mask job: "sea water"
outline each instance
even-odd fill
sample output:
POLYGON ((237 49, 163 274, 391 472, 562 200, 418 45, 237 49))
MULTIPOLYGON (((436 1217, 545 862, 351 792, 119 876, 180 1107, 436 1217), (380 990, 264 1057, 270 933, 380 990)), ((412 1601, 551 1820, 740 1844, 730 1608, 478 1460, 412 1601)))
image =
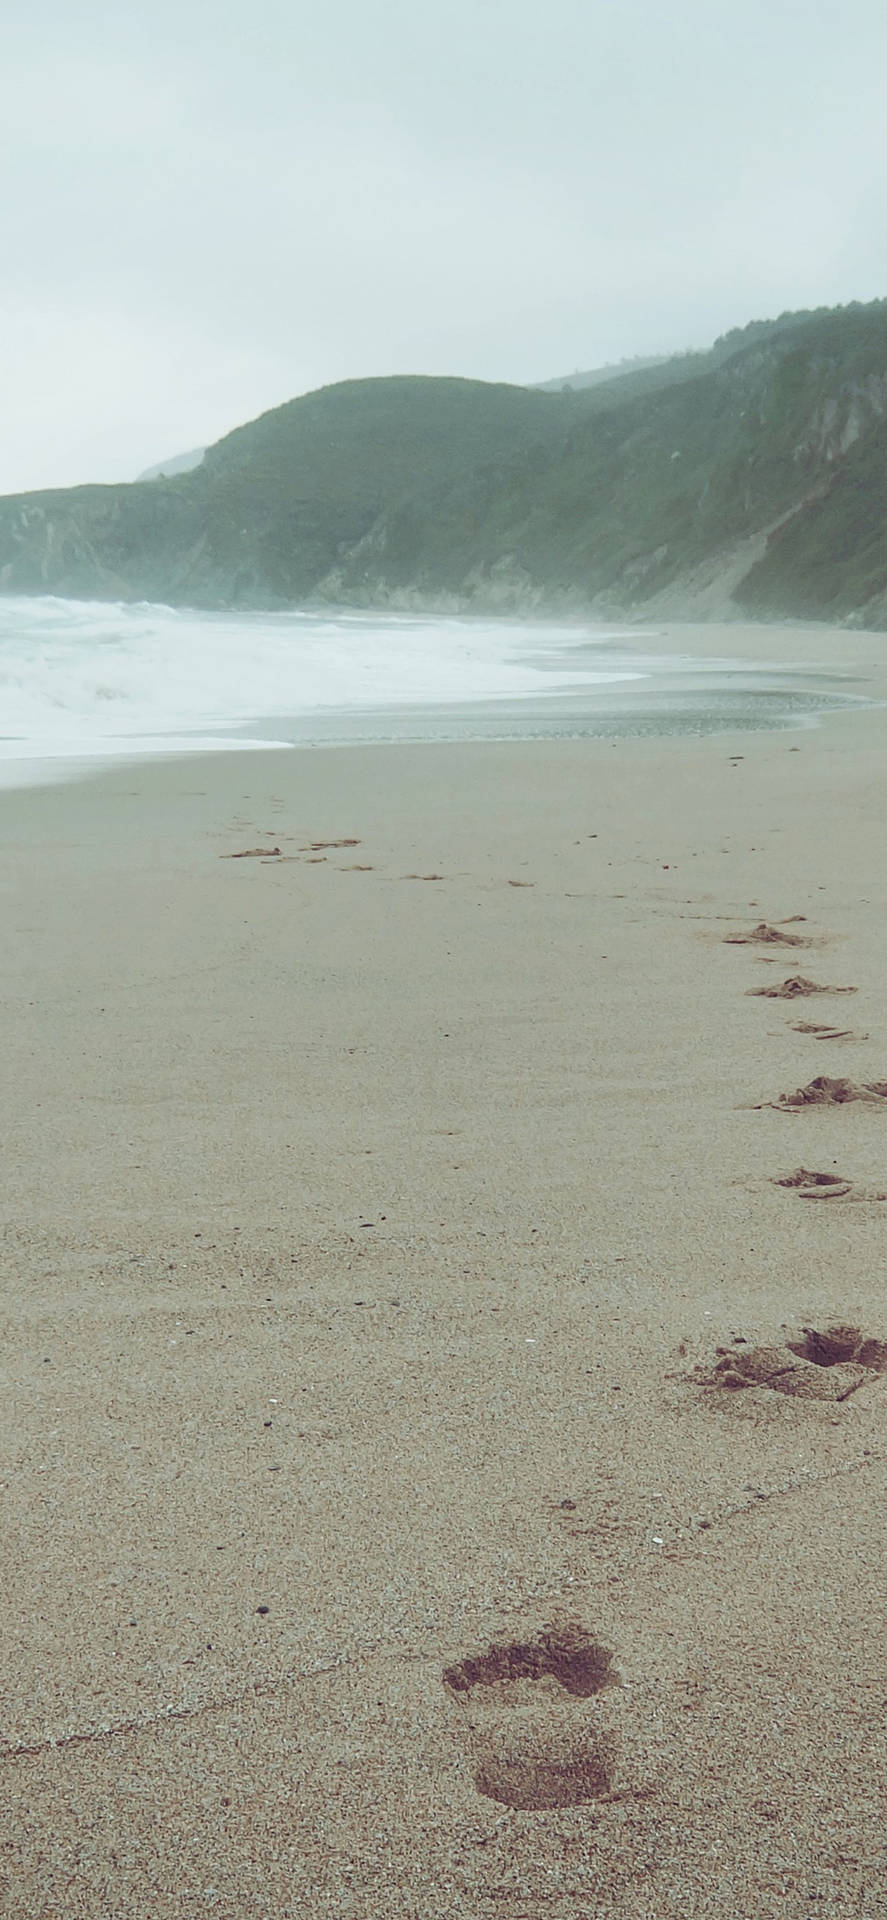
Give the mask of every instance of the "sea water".
POLYGON ((0 783, 15 784, 71 773, 89 761, 166 753, 405 740, 493 739, 711 730, 723 726, 790 724, 854 696, 826 677, 785 668, 766 673, 743 661, 691 659, 645 650, 643 634, 624 629, 500 619, 347 612, 217 613, 139 605, 0 596, 0 783))

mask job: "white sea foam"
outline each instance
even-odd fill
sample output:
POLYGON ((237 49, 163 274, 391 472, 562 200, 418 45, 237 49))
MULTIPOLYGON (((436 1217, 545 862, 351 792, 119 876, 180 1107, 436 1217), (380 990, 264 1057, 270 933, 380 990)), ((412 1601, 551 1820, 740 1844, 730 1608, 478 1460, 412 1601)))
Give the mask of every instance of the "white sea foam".
POLYGON ((227 735, 259 721, 383 708, 538 697, 638 678, 644 669, 607 651, 608 633, 493 621, 372 615, 214 614, 156 606, 75 602, 52 598, 0 597, 0 759, 58 758, 264 744, 227 735), (585 649, 591 641, 599 643, 591 659, 585 649))
POLYGON ((644 650, 644 635, 620 630, 493 619, 346 613, 213 614, 146 604, 130 605, 0 596, 0 787, 68 777, 102 759, 226 749, 412 740, 534 738, 576 733, 709 731, 726 728, 814 724, 817 711, 863 697, 835 684, 845 678, 778 664, 764 669, 748 661, 691 658, 644 650))

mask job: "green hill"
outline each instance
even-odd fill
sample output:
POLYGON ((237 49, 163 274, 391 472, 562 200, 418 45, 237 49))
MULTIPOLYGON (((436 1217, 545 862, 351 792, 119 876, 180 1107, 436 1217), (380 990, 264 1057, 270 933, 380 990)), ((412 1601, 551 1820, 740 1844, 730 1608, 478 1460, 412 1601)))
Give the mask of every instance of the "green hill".
POLYGON ((667 365, 674 356, 666 355, 636 356, 588 370, 576 370, 573 374, 562 376, 536 384, 539 390, 545 392, 577 391, 594 387, 656 367, 667 365))
POLYGON ((814 618, 887 626, 887 301, 757 322, 722 337, 711 351, 628 368, 576 391, 545 391, 459 380, 412 377, 347 382, 292 401, 228 435, 190 472, 127 486, 81 488, 0 499, 0 584, 5 590, 241 607, 334 604, 624 612, 814 618))

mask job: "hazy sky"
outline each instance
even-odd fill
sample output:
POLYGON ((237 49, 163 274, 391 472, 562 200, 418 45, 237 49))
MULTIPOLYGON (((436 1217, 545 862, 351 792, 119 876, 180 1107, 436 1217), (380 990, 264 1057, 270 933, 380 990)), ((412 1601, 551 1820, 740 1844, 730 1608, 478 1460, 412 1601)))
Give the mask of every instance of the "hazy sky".
POLYGON ((781 310, 887 294, 887 143, 884 126, 887 8, 878 0, 460 0, 138 0, 31 0, 19 25, 2 31, 0 380, 3 386, 0 491, 132 476, 147 464, 206 441, 292 395, 345 377, 412 371, 528 382, 631 355, 707 344, 726 327, 781 310))

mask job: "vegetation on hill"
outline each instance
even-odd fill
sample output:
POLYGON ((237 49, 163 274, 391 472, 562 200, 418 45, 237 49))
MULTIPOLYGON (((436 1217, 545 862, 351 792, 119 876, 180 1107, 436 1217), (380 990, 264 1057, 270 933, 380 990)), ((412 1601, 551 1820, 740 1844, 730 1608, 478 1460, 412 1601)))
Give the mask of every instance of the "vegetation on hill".
POLYGON ((539 390, 545 392, 577 391, 591 388, 654 367, 667 365, 674 356, 668 355, 633 356, 589 370, 577 370, 573 373, 536 384, 539 390))
POLYGON ((288 403, 225 437, 193 471, 130 486, 82 488, 0 499, 0 585, 8 590, 255 607, 321 603, 553 610, 746 611, 758 617, 826 618, 887 626, 887 301, 760 321, 726 335, 709 352, 631 367, 572 392, 415 377, 346 382, 288 403))

